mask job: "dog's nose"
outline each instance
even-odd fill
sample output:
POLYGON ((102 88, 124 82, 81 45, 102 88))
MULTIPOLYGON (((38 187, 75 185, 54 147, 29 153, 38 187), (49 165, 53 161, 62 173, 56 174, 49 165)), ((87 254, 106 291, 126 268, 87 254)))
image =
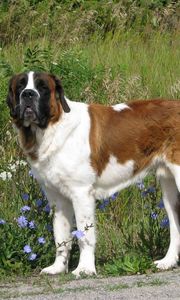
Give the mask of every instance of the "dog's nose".
POLYGON ((37 98, 38 95, 36 91, 31 89, 26 89, 22 92, 21 97, 22 98, 25 100, 29 100, 35 98, 37 98))

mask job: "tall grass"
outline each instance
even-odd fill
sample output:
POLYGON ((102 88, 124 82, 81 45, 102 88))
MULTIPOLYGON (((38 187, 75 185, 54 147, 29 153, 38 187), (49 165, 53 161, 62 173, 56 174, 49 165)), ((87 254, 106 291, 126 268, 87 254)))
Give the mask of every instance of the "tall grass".
POLYGON ((180 98, 180 89, 179 76, 180 72, 179 57, 180 59, 179 50, 180 42, 177 34, 173 35, 158 33, 160 32, 155 33, 147 40, 141 35, 132 32, 125 34, 115 34, 112 39, 110 35, 104 42, 98 41, 89 45, 85 49, 94 67, 95 66, 100 65, 105 66, 107 73, 107 88, 108 90, 108 82, 111 93, 109 96, 109 102, 113 98, 118 97, 114 101, 124 101, 136 98, 154 98, 158 97, 167 98, 180 98), (113 90, 114 88, 115 95, 113 95, 113 90))

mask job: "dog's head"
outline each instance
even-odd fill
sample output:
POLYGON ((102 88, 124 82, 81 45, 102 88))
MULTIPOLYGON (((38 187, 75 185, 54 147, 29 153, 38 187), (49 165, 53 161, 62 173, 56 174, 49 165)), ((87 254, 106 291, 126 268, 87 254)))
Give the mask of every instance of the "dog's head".
POLYGON ((58 120, 63 110, 66 114, 70 109, 64 96, 64 92, 59 79, 55 76, 47 73, 38 72, 34 72, 30 71, 32 72, 18 74, 12 77, 9 83, 9 90, 7 98, 7 103, 10 109, 10 114, 17 126, 21 126, 28 127, 33 124, 35 124, 41 128, 46 128, 50 122, 54 122, 58 120))

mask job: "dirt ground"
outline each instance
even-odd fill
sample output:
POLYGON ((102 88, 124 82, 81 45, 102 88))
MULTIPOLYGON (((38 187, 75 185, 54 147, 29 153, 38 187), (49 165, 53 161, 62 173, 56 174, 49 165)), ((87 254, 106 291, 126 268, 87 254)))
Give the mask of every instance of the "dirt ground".
POLYGON ((17 278, 11 282, 0 283, 0 299, 23 300, 57 300, 55 299, 71 300, 75 299, 82 300, 91 300, 98 299, 102 300, 121 299, 127 300, 138 299, 164 299, 180 299, 180 268, 174 270, 146 275, 125 276, 105 278, 93 278, 73 280, 69 279, 67 280, 65 276, 61 280, 59 276, 50 277, 48 276, 43 277, 39 276, 26 279, 19 279, 17 278))

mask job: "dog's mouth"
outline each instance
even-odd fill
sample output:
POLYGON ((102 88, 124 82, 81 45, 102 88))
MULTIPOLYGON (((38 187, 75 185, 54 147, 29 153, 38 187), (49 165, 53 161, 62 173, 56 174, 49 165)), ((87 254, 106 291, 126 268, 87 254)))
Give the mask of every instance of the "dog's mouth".
POLYGON ((33 109, 29 106, 28 106, 26 107, 25 108, 23 114, 23 118, 26 119, 34 119, 35 116, 36 118, 36 115, 33 109))
POLYGON ((37 114, 35 110, 30 106, 27 106, 22 110, 21 115, 21 120, 22 120, 27 123, 27 122, 30 123, 36 123, 37 121, 37 114))
POLYGON ((17 105, 16 108, 16 114, 19 120, 23 126, 27 127, 33 124, 34 124, 42 128, 45 128, 47 125, 47 116, 43 115, 44 114, 39 114, 35 107, 34 108, 32 104, 31 106, 29 105, 24 106, 22 105, 17 105))

